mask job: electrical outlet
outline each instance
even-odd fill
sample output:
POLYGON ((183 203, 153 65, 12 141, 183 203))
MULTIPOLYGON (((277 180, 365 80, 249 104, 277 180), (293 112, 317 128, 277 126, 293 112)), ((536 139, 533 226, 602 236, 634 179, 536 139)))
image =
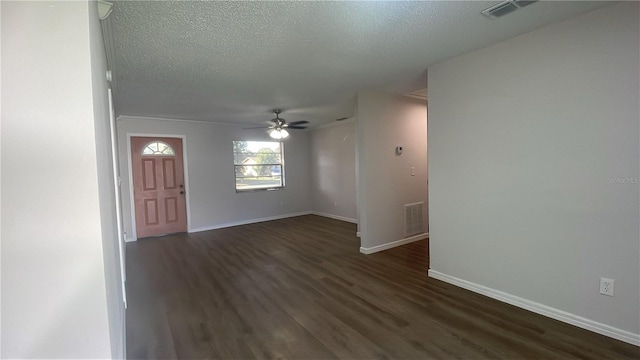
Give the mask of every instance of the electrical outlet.
POLYGON ((600 281, 600 294, 606 295, 609 296, 613 296, 614 294, 614 281, 613 279, 601 278, 600 281))

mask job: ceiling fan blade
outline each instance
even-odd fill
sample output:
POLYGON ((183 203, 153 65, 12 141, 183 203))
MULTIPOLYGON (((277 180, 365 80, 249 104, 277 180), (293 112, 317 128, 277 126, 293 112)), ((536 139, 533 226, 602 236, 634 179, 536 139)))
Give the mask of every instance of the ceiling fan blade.
POLYGON ((308 126, 298 125, 292 125, 290 124, 285 128, 290 129, 306 129, 307 127, 308 126))
POLYGON ((291 126, 292 125, 296 126, 297 125, 309 124, 309 122, 305 120, 301 121, 297 121, 289 122, 287 123, 291 126))
POLYGON ((259 126, 255 127, 247 127, 243 128, 243 130, 246 129, 267 129, 272 127, 270 126, 259 126))

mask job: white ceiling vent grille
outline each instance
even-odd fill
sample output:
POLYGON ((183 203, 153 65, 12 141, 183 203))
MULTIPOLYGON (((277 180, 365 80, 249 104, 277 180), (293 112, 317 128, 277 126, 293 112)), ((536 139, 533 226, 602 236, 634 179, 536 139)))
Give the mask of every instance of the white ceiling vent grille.
POLYGON ((405 233, 405 237, 409 237, 415 235, 422 234, 424 231, 424 218, 423 214, 424 202, 417 202, 419 203, 407 204, 404 205, 404 213, 405 233))
POLYGON ((482 14, 492 18, 499 18, 515 11, 519 9, 527 6, 538 1, 539 0, 507 0, 493 6, 482 11, 482 14))
POLYGON ((421 100, 427 100, 427 89, 425 88, 426 89, 422 89, 414 91, 406 95, 406 96, 414 98, 421 100))

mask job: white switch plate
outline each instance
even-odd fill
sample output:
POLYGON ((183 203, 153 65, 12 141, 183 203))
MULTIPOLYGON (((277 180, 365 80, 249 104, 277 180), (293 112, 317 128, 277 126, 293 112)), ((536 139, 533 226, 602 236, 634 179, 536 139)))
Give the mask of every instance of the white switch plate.
POLYGON ((601 278, 600 281, 600 294, 606 295, 609 296, 613 296, 614 294, 614 285, 615 281, 613 279, 601 278))
POLYGON ((411 176, 415 176, 416 175, 415 168, 416 167, 411 167, 411 176))

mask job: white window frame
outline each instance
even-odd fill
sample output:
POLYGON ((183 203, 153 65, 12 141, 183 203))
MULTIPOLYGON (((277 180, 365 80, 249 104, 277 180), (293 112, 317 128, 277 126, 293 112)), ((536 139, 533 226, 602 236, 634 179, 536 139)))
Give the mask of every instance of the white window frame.
MULTIPOLYGON (((234 185, 236 193, 240 193, 260 191, 267 191, 280 190, 285 188, 285 162, 284 143, 280 141, 247 140, 234 140, 233 143, 234 175, 234 185), (280 184, 273 186, 250 187, 244 188, 238 188, 238 168, 245 167, 248 165, 236 164, 235 142, 247 142, 249 143, 254 142, 263 143, 278 144, 280 151, 280 162, 265 164, 254 164, 261 167, 264 166, 279 167, 280 171, 280 184)), ((248 151, 246 152, 237 154, 257 155, 257 153, 248 151)), ((252 176, 242 177, 245 178, 249 178, 252 176)), ((258 177, 257 173, 254 177, 258 177)))

